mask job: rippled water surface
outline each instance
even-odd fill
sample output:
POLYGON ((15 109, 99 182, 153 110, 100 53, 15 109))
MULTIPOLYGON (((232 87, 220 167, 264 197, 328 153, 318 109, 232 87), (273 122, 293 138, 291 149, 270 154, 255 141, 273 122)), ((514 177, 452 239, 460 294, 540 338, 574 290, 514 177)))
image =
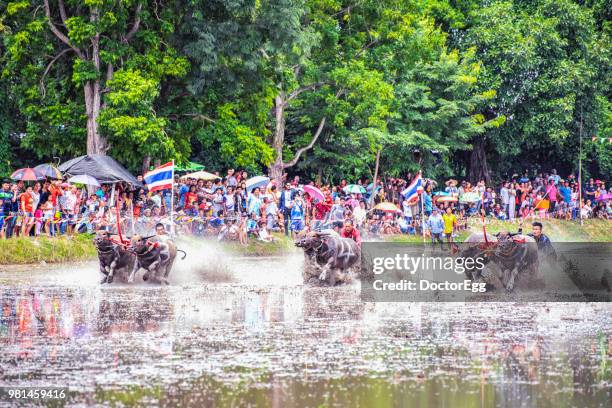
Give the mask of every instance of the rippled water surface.
POLYGON ((71 392, 67 405, 206 406, 259 406, 294 407, 345 406, 406 407, 441 406, 560 407, 609 406, 612 377, 612 307, 605 303, 472 304, 454 303, 362 303, 358 287, 312 288, 301 286, 301 255, 274 258, 238 259, 227 264, 222 253, 206 262, 177 263, 171 286, 161 287, 145 284, 100 286, 95 264, 0 270, 0 385, 67 386, 71 392))

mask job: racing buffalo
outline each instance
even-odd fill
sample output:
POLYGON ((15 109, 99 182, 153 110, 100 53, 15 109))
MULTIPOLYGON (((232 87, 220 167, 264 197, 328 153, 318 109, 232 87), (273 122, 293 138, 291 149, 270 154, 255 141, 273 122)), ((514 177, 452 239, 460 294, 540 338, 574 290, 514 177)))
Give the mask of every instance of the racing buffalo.
MULTIPOLYGON (((136 274, 141 268, 147 270, 143 276, 144 281, 151 279, 152 282, 169 284, 167 279, 172 268, 178 250, 174 242, 169 239, 161 239, 158 237, 151 237, 147 238, 136 235, 131 238, 131 246, 136 256, 136 261, 127 282, 133 282, 136 274)), ((180 251, 184 253, 183 260, 186 255, 184 251, 180 251)))
POLYGON ((461 256, 474 258, 481 256, 487 258, 489 262, 498 266, 500 271, 499 276, 490 276, 491 272, 485 277, 483 271, 475 269, 466 270, 466 275, 473 281, 486 280, 489 284, 491 280, 497 278, 506 290, 510 291, 514 289, 517 278, 520 280, 524 278, 535 279, 539 264, 537 243, 534 238, 526 235, 512 234, 502 232, 494 235, 487 234, 486 241, 483 233, 473 233, 465 241, 466 248, 462 251, 461 256))
POLYGON ((99 260, 100 271, 105 276, 100 283, 112 283, 118 271, 122 281, 127 281, 128 274, 133 269, 135 261, 135 257, 128 251, 126 247, 113 240, 109 232, 102 230, 98 230, 94 238, 94 245, 97 251, 99 260))
POLYGON ((352 276, 349 269, 360 261, 360 251, 359 247, 354 240, 347 238, 343 238, 334 232, 330 231, 319 232, 309 233, 296 242, 295 245, 303 249, 306 257, 306 265, 303 276, 305 283, 315 284, 325 282, 330 286, 334 286, 338 283, 346 283, 350 282, 352 276))

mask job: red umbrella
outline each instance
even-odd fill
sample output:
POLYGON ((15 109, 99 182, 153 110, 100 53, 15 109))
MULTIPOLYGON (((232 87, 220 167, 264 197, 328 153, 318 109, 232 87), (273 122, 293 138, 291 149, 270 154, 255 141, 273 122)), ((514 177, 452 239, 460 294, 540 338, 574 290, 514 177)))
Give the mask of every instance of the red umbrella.
POLYGON ((303 188, 304 192, 309 194, 311 197, 320 201, 324 201, 325 197, 322 191, 318 188, 314 186, 310 185, 304 185, 303 188))
POLYGON ((17 170, 11 174, 11 179, 21 181, 34 181, 41 180, 46 177, 40 173, 32 168, 23 168, 17 170))

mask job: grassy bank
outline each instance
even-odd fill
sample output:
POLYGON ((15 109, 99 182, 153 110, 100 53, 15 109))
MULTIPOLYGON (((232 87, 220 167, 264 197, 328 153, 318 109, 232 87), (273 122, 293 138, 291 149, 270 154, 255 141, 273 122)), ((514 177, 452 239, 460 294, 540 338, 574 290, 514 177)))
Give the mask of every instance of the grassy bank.
MULTIPOLYGON (((595 219, 584 220, 582 227, 579 222, 554 219, 549 220, 538 220, 543 223, 544 232, 554 242, 612 242, 612 222, 605 220, 593 220, 595 219)), ((518 221, 512 223, 488 219, 486 228, 488 233, 494 234, 504 230, 514 232, 518 231, 518 221)), ((480 220, 472 217, 469 221, 469 227, 467 231, 461 231, 456 241, 460 242, 465 240, 472 232, 482 232, 482 225, 480 220)), ((384 241, 399 243, 416 243, 423 242, 423 238, 419 235, 400 235, 386 237, 384 241)), ((530 233, 533 220, 529 219, 524 222, 523 229, 524 233, 530 233)))
MULTIPOLYGON (((14 238, 7 240, 0 240, 0 265, 17 264, 32 264, 41 262, 54 263, 95 259, 96 255, 91 236, 86 233, 74 236, 26 238, 14 238)), ((555 242, 612 242, 612 222, 604 220, 585 220, 583 227, 577 222, 556 220, 543 220, 544 232, 555 242)), ((268 256, 279 255, 296 250, 293 241, 280 233, 274 233, 274 242, 265 242, 254 239, 249 239, 248 244, 244 246, 237 242, 222 243, 223 249, 240 256, 268 256)), ((517 231, 518 224, 493 220, 489 220, 487 226, 487 232, 494 234, 502 230, 517 231)), ((416 243, 423 242, 422 236, 417 235, 386 236, 384 241, 400 243, 416 243)), ((461 242, 472 232, 482 232, 482 227, 480 221, 474 218, 470 219, 469 230, 460 232, 457 241, 461 242)), ((524 226, 525 233, 531 231, 531 220, 527 220, 524 226)))
POLYGON ((229 252, 244 256, 269 256, 278 255, 294 251, 296 250, 293 240, 287 237, 282 233, 271 233, 274 238, 274 242, 266 242, 251 238, 248 241, 247 246, 243 245, 236 241, 225 243, 224 246, 229 252))
POLYGON ((65 236, 49 238, 48 237, 26 238, 21 237, 4 240, 0 240, 0 265, 15 264, 27 264, 38 263, 42 261, 49 263, 89 260, 95 258, 96 254, 91 235, 85 234, 80 234, 73 236, 65 236))

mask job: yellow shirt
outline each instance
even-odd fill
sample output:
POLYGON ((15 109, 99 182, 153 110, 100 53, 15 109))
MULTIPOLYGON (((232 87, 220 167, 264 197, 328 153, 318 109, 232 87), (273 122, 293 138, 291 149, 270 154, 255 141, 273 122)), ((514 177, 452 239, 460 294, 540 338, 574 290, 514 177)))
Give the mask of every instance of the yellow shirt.
POLYGON ((452 214, 443 213, 442 217, 444 224, 444 232, 445 234, 449 234, 453 232, 453 226, 457 223, 457 219, 455 215, 451 213, 452 214))

